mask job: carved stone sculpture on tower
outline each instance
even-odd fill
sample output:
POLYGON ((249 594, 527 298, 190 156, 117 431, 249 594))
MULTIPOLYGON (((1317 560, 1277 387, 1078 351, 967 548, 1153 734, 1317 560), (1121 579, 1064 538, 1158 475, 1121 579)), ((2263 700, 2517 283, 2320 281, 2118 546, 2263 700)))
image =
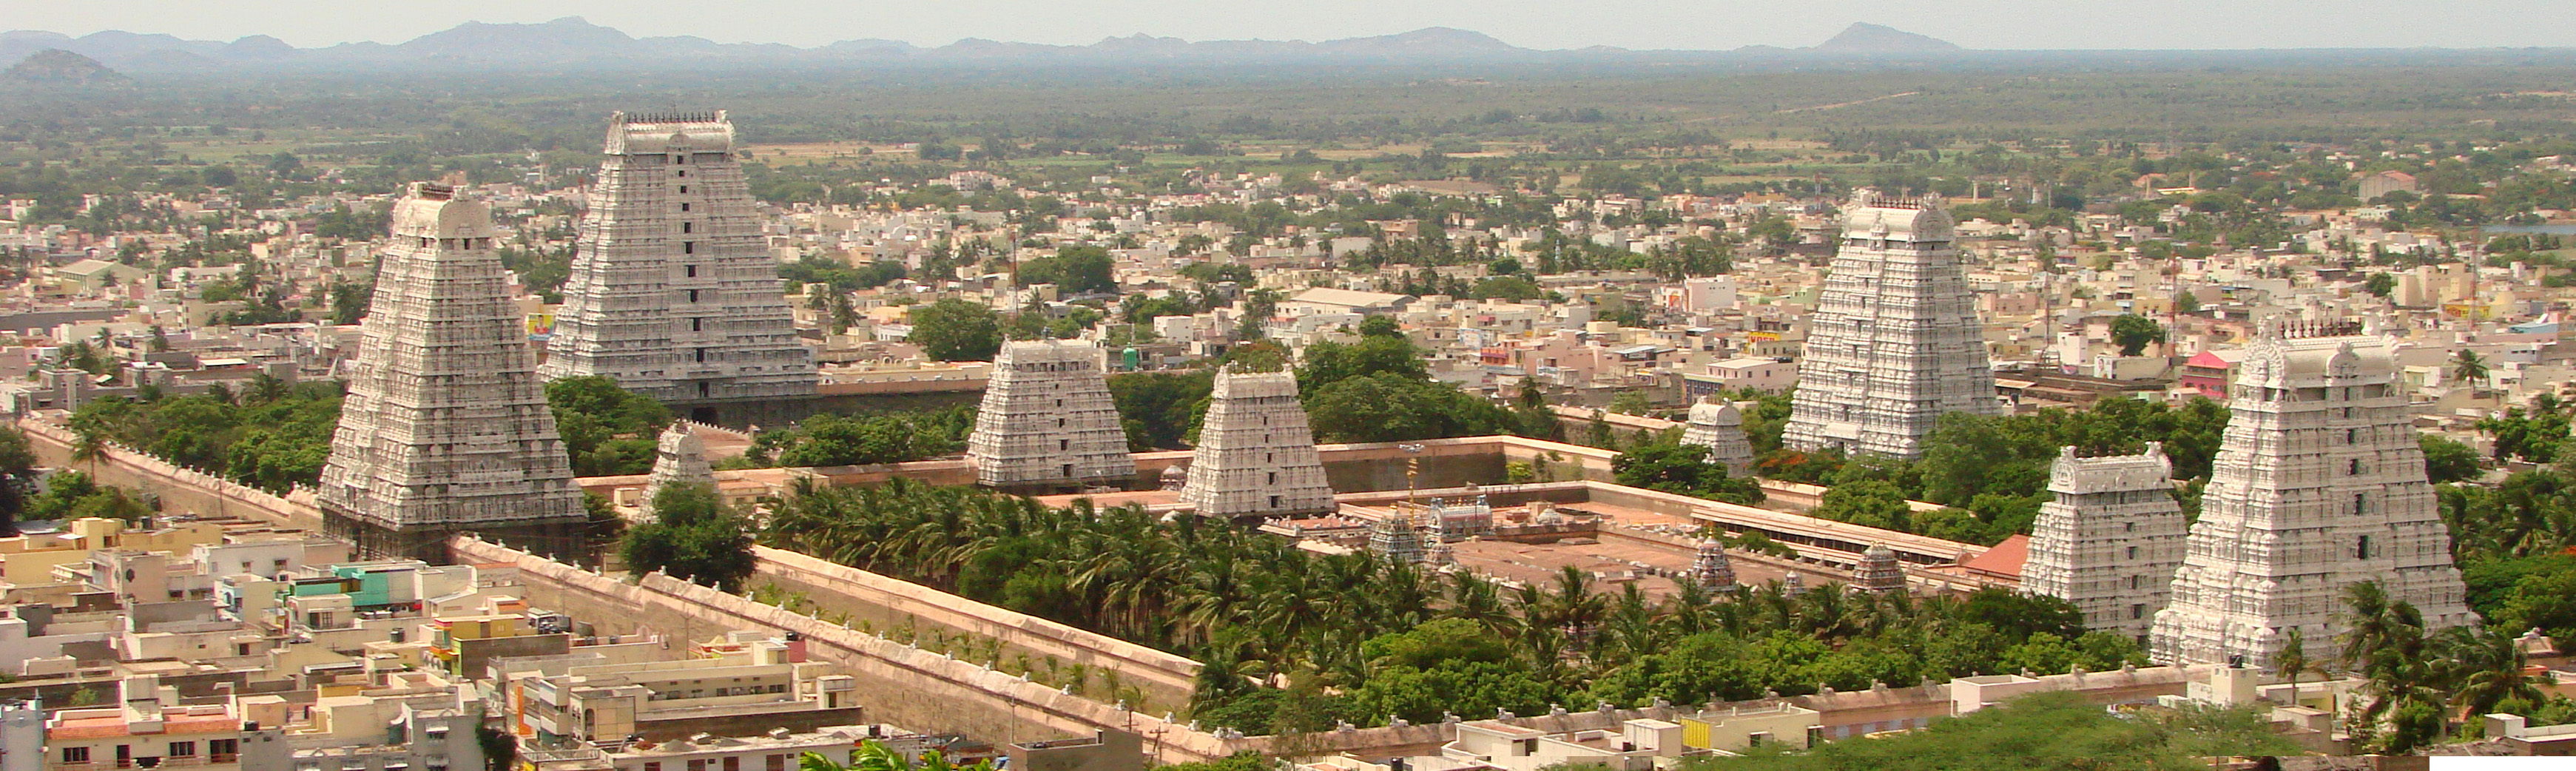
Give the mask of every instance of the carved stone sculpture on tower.
POLYGON ((611 377, 626 388, 689 410, 691 403, 748 403, 747 416, 814 396, 818 377, 811 350, 798 338, 734 145, 733 127, 725 112, 614 115, 603 160, 579 229, 577 249, 542 373, 549 378, 591 375, 611 377))
POLYGON ((1702 540, 1697 548, 1690 574, 1701 587, 1711 591, 1731 591, 1738 587, 1738 578, 1722 545, 1718 540, 1702 540))
POLYGON ((716 482, 711 466, 705 458, 703 442, 685 424, 675 421, 661 434, 657 443, 655 463, 650 472, 639 508, 649 515, 655 500, 661 490, 678 485, 704 485, 712 488, 716 482))
POLYGON ((439 185, 417 184, 395 206, 369 315, 362 321, 360 346, 317 493, 329 531, 354 542, 363 556, 445 561, 445 536, 465 530, 539 553, 586 561, 586 511, 529 351, 522 312, 509 300, 487 205, 439 185))
POLYGON ((1922 455, 1921 441, 1944 413, 1957 412, 1991 415, 2001 412, 1982 329, 1953 241, 1953 222, 1936 199, 1895 198, 1863 189, 1843 211, 1843 240, 1810 318, 1811 327, 1799 365, 1799 382, 1783 441, 1793 449, 1809 451, 1839 448, 1851 453, 1910 458, 1922 455))
POLYGON ((2054 463, 2048 487, 2054 497, 2042 506, 2033 528, 2023 583, 2027 591, 2065 599, 2083 612, 2087 628, 2124 634, 2145 642, 2155 614, 2165 606, 2173 575, 2183 556, 2187 521, 2172 494, 2171 464, 2159 443, 2149 442, 2143 454, 2085 458, 2066 446, 2054 463))
POLYGON ((1199 515, 1229 519, 1329 512, 1336 506, 1317 452, 1307 416, 1299 400, 1297 382, 1291 372, 1248 373, 1227 369, 1216 373, 1209 407, 1203 418, 1182 497, 1199 515))
POLYGON ((2374 336, 2302 336, 2277 326, 2257 334, 2229 391, 2230 419, 2165 609, 2154 616, 2150 654, 2161 663, 2214 663, 2240 655, 2253 662, 2268 661, 2285 630, 2296 626, 2311 646, 2332 640, 2343 631, 2346 589, 2359 582, 2376 581, 2391 600, 2412 603, 2431 630, 2475 623, 2427 475, 2405 388, 2398 382, 2397 359, 2386 341, 2374 336))
POLYGON ((1372 523, 1369 538, 1369 548, 1383 558, 1399 563, 1418 563, 1424 560, 1425 551, 1423 542, 1412 516, 1401 510, 1391 510, 1372 523))
POLYGON ((968 445, 968 458, 975 467, 979 484, 1017 492, 1133 484, 1136 471, 1121 419, 1106 384, 1101 349, 1080 341, 1041 340, 1007 342, 996 357, 968 445))
POLYGON ((1884 593, 1904 590, 1906 585, 1904 574, 1895 552, 1883 544, 1873 544, 1864 551, 1856 565, 1854 588, 1863 591, 1884 593))
POLYGON ((1739 407, 1730 403, 1705 399, 1691 407, 1681 443, 1708 448, 1707 462, 1725 465, 1730 477, 1741 478, 1750 476, 1754 457, 1751 445, 1742 427, 1742 413, 1739 407))

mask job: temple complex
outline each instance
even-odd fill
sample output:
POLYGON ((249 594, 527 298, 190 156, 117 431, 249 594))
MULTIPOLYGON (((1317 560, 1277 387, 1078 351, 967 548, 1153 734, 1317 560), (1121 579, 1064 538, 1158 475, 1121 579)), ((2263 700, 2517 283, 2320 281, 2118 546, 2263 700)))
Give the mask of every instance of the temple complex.
POLYGON ((1999 414, 2000 407, 1980 321, 1953 240, 1953 221, 1936 199, 1896 198, 1862 189, 1843 212, 1843 240, 1810 318, 1811 331, 1802 348, 1793 412, 1783 442, 1793 449, 1812 451, 1837 448, 1849 453, 1911 458, 1922 454, 1921 440, 1945 413, 1999 414))
POLYGON ((2343 629, 2347 587, 2375 580, 2392 600, 2412 603, 2429 630, 2474 623, 2431 485, 2392 349, 2378 336, 2330 334, 2344 329, 2288 329, 2276 324, 2257 335, 2228 390, 2231 416, 2165 609, 2153 617, 2150 655, 2164 663, 2220 663, 2238 655, 2258 664, 2269 660, 2285 630, 2296 627, 2310 646, 2328 646, 2343 629))
POLYGON ((1403 563, 1416 563, 1425 561, 1425 551, 1423 541, 1410 515, 1400 510, 1393 510, 1374 521, 1371 526, 1368 543, 1369 549, 1387 560, 1403 563))
POLYGON ((1137 467, 1129 453, 1124 426, 1107 387, 1101 348, 1079 341, 1042 340, 1006 342, 997 355, 967 447, 979 484, 1014 492, 1075 490, 1096 485, 1133 485, 1137 467))
POLYGON ((1700 541, 1691 568, 1691 577, 1702 587, 1714 592, 1732 591, 1738 587, 1738 578, 1721 542, 1712 539, 1700 541))
POLYGON ((2143 454, 2086 458, 2077 456, 2073 447, 2064 448, 2052 467, 2048 488, 2054 497, 2043 505, 2035 522, 2024 572, 2024 590, 2068 600, 2084 613, 2086 628, 2126 634, 2146 643, 2155 614, 2165 606, 2174 573, 2183 556, 2187 522, 2173 494, 2171 464, 2159 443, 2149 442, 2143 454))
POLYGON ((1873 544, 1864 551, 1856 565, 1853 587, 1861 591, 1884 593, 1902 591, 1906 588, 1906 580, 1897 556, 1894 551, 1883 544, 1873 544))
POLYGON ((445 185, 418 184, 395 207, 369 314, 361 322, 362 338, 317 494, 329 531, 354 543, 364 557, 446 561, 446 536, 466 530, 528 550, 586 561, 586 510, 535 368, 520 310, 508 299, 507 276, 493 247, 498 234, 484 202, 459 198, 445 185))
POLYGON ((1308 418, 1298 398, 1298 384, 1291 372, 1245 373, 1225 369, 1216 373, 1209 407, 1203 418, 1182 498, 1200 515, 1227 519, 1332 512, 1335 508, 1333 494, 1318 456, 1308 418))
POLYGON ((811 351, 798 337, 735 149, 733 126, 723 111, 699 113, 617 114, 612 118, 603 160, 579 229, 578 247, 541 374, 548 378, 601 375, 697 418, 715 420, 719 403, 757 405, 738 414, 768 415, 815 396, 818 376, 811 351))

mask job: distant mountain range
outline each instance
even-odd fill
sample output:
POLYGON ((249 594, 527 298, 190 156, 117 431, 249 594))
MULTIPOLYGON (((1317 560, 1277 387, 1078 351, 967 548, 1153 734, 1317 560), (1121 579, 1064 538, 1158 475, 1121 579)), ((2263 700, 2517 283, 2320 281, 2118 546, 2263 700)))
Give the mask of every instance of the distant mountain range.
POLYGON ((301 50, 271 36, 256 35, 228 42, 189 40, 169 35, 105 31, 76 38, 48 31, 0 32, 0 63, 17 62, 46 50, 71 52, 116 70, 138 73, 331 70, 496 70, 559 69, 614 70, 710 66, 736 68, 867 66, 898 64, 989 66, 998 65, 1135 65, 1164 63, 1206 65, 1297 63, 1395 64, 1692 60, 1747 58, 1867 58, 1936 56, 1965 50, 1946 41, 1872 24, 1855 24, 1821 45, 1800 50, 1757 45, 1730 51, 1644 51, 1602 46, 1567 51, 1519 48, 1478 32, 1437 27, 1390 35, 1311 42, 1256 40, 1195 41, 1142 35, 1108 38, 1087 46, 1016 43, 972 38, 928 48, 889 39, 848 40, 806 49, 782 44, 718 43, 694 36, 638 38, 573 16, 535 24, 468 23, 393 45, 367 42, 301 50))

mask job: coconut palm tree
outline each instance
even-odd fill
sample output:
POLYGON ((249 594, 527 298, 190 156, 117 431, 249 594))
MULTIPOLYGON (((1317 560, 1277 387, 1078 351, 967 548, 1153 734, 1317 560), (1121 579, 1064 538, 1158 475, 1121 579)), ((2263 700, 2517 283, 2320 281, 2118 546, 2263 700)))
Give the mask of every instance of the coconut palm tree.
POLYGON ((2515 638, 2486 628, 2455 627, 2445 631, 2435 639, 2444 671, 2440 673, 2451 694, 2450 706, 2463 708, 2466 715, 2477 716, 2494 711, 2496 705, 2509 699, 2522 699, 2538 704, 2546 699, 2526 670, 2527 658, 2515 638))
POLYGON ((2308 658, 2302 629, 2294 625, 2285 631, 2281 641, 2281 647, 2273 653, 2270 663, 2276 672, 2287 678, 2290 686, 2290 702, 2294 705, 2299 704, 2298 687, 2300 678, 2314 667, 2315 663, 2308 658))
POLYGON ((2450 373, 2454 379, 2468 384, 2474 389, 2481 389, 2490 372, 2488 365, 2478 353, 2471 349, 2463 348, 2457 352, 2451 361, 2450 373))
POLYGON ((808 752, 801 757, 799 763, 800 771, 994 771, 990 759, 966 765, 951 764, 939 750, 925 750, 918 763, 874 740, 866 740, 852 753, 851 760, 846 766, 817 753, 808 752))

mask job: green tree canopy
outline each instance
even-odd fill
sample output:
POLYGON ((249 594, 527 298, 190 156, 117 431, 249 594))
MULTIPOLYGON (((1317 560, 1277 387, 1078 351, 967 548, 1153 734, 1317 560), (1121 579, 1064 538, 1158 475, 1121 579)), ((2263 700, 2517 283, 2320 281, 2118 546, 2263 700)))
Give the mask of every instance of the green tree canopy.
POLYGON ((545 384, 545 393, 576 476, 638 475, 651 471, 660 430, 673 419, 668 408, 655 399, 623 389, 613 378, 602 376, 581 376, 556 379, 545 384))
POLYGON ((998 352, 1002 343, 999 314, 990 307, 954 298, 944 298, 928 305, 915 307, 907 315, 913 328, 907 339, 921 348, 925 356, 940 361, 990 361, 998 352))
POLYGON ((724 504, 713 488, 703 484, 682 484, 662 488, 652 501, 652 520, 627 529, 620 551, 629 569, 636 572, 659 571, 677 578, 714 586, 726 592, 738 592, 757 564, 747 520, 724 504))
POLYGON ((2113 319, 2110 328, 2111 339, 2120 347, 2121 356, 2139 356, 2149 344, 2164 343, 2167 338, 2167 332, 2161 325, 2146 317, 2135 314, 2125 314, 2113 319))

